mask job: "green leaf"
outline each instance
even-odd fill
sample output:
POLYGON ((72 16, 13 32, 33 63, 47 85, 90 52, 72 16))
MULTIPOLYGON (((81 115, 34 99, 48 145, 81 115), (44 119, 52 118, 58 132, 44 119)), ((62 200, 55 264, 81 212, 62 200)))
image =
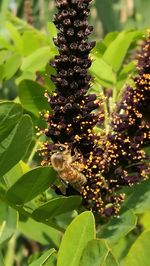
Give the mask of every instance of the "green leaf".
POLYGON ((114 40, 115 40, 119 33, 118 31, 112 31, 114 32, 109 32, 104 38, 103 42, 107 48, 114 40))
POLYGON ((56 266, 57 264, 57 253, 53 253, 49 258, 44 264, 43 266, 56 266))
POLYGON ((4 80, 3 79, 4 67, 4 65, 0 65, 0 81, 4 80))
POLYGON ((21 64, 22 60, 21 54, 20 56, 18 53, 15 53, 13 54, 9 57, 4 65, 4 68, 3 79, 9 80, 12 76, 13 77, 19 68, 21 64))
POLYGON ((105 1, 103 0, 96 0, 95 3, 99 19, 102 23, 103 28, 105 35, 108 32, 113 31, 120 28, 120 24, 119 17, 116 13, 114 9, 113 2, 110 0, 105 1))
POLYGON ((125 260, 125 266, 144 266, 149 266, 150 264, 149 256, 150 246, 150 231, 145 231, 147 232, 142 233, 135 242, 132 246, 125 260))
POLYGON ((92 213, 90 212, 85 212, 76 217, 73 221, 68 227, 63 237, 58 254, 58 259, 57 266, 79 266, 80 259, 83 251, 85 247, 89 241, 94 239, 95 237, 95 226, 94 217, 92 213))
POLYGON ((42 205, 38 208, 32 213, 32 217, 38 221, 47 221, 53 217, 57 216, 66 212, 68 212, 75 209, 76 208, 81 204, 81 197, 79 196, 72 196, 68 197, 61 197, 53 199, 42 205))
POLYGON ((82 254, 81 260, 80 261, 79 266, 103 266, 106 258, 109 252, 109 249, 105 241, 104 240, 100 240, 94 239, 96 240, 89 241, 84 250, 82 254))
POLYGON ((27 80, 34 80, 32 81, 36 80, 36 73, 26 71, 22 73, 20 77, 19 75, 18 79, 17 77, 15 81, 17 86, 22 82, 20 81, 27 80))
POLYGON ((150 211, 146 211, 148 212, 145 212, 142 216, 140 220, 140 224, 144 227, 145 230, 150 230, 150 211))
POLYGON ((51 48, 51 51, 49 46, 47 46, 38 49, 30 55, 25 58, 24 59, 21 68, 22 71, 35 72, 43 69, 51 58, 55 55, 55 53, 51 48))
POLYGON ((51 249, 45 252, 44 253, 42 256, 35 261, 28 265, 31 266, 44 266, 45 264, 51 256, 54 252, 55 254, 55 249, 51 249))
POLYGON ((53 169, 49 167, 38 167, 26 173, 9 189, 7 193, 7 198, 11 203, 19 205, 23 204, 31 200, 44 191, 52 184, 54 183, 56 179, 56 175, 53 169))
POLYGON ((0 36, 0 48, 3 49, 7 49, 9 51, 15 51, 14 46, 8 42, 8 40, 3 37, 0 36))
MULTIPOLYGON (((57 216, 53 217, 48 220, 48 222, 46 222, 44 221, 45 224, 49 225, 54 228, 55 228, 60 231, 63 232, 67 229, 68 226, 72 221, 76 216, 77 218, 78 213, 77 210, 77 206, 76 209, 72 210, 68 212, 64 212, 64 213, 57 216)), ((59 195, 54 195, 56 199, 56 197, 59 195)))
POLYGON ((8 54, 8 50, 1 50, 0 53, 0 64, 2 64, 6 59, 8 54))
POLYGON ((7 138, 3 140, 0 144, 0 175, 1 177, 7 172, 16 164, 20 161, 25 154, 28 148, 30 143, 31 143, 33 130, 32 126, 32 122, 30 117, 26 115, 24 115, 20 121, 14 128, 7 137, 7 138))
POLYGON ((139 214, 144 213, 146 211, 150 209, 150 179, 149 179, 145 181, 144 181, 140 184, 135 187, 131 194, 124 203, 124 207, 125 205, 128 209, 129 208, 133 209, 134 213, 139 214))
POLYGON ((101 58, 105 51, 107 47, 105 45, 102 41, 97 41, 96 45, 95 46, 92 50, 91 56, 92 54, 92 56, 96 56, 100 58, 101 58))
POLYGON ((134 2, 135 8, 135 20, 133 25, 136 27, 141 27, 139 28, 147 29, 145 28, 149 29, 150 21, 149 12, 150 6, 150 2, 147 0, 142 0, 140 1, 136 1, 134 2))
POLYGON ((118 78, 116 86, 118 92, 120 92, 120 91, 123 87, 124 85, 128 83, 128 81, 127 83, 128 79, 135 68, 135 64, 133 61, 131 62, 123 67, 123 68, 120 72, 118 76, 118 78))
POLYGON ((33 113, 34 115, 38 117, 40 116, 39 112, 43 110, 49 110, 50 108, 47 100, 44 96, 45 90, 45 88, 33 81, 29 80, 25 80, 21 82, 19 86, 19 97, 23 107, 28 111, 33 113))
POLYGON ((19 51, 22 52, 23 48, 23 44, 22 39, 20 34, 17 30, 13 24, 8 21, 6 23, 6 27, 8 30, 10 34, 12 41, 13 39, 14 46, 18 52, 19 51))
POLYGON ((1 251, 0 252, 0 265, 2 266, 6 266, 4 264, 3 257, 1 251))
POLYGON ((4 179, 1 178, 0 183, 0 198, 5 201, 5 197, 7 188, 5 183, 4 179))
POLYGON ((15 232, 17 224, 17 212, 13 209, 4 203, 2 202, 0 202, 0 214, 1 212, 0 219, 0 244, 1 244, 10 239, 15 232))
POLYGON ((50 43, 54 45, 53 38, 57 36, 57 29, 54 23, 52 22, 48 22, 47 27, 49 35, 50 43))
POLYGON ((23 113, 22 106, 16 103, 10 102, 1 102, 0 105, 0 142, 10 133, 11 129, 13 129, 20 119, 23 113))
POLYGON ((58 248, 60 243, 61 235, 61 233, 57 230, 48 225, 41 223, 37 222, 34 220, 30 218, 28 219, 24 219, 20 220, 18 225, 19 231, 27 237, 27 238, 37 242, 41 244, 42 245, 47 245, 50 247, 54 247, 58 248), (33 229, 34 227, 34 231, 33 229))
POLYGON ((6 173, 3 177, 7 186, 7 188, 9 188, 15 183, 16 183, 19 178, 24 174, 30 170, 29 166, 22 161, 19 162, 19 163, 14 166, 11 170, 6 173))
POLYGON ((110 251, 108 255, 109 256, 107 256, 103 265, 104 266, 111 266, 109 265, 114 266, 119 266, 119 264, 114 257, 110 251))
POLYGON ((45 84, 46 90, 51 93, 55 88, 55 84, 53 82, 49 77, 52 75, 56 75, 56 70, 49 64, 47 64, 46 67, 45 71, 47 72, 43 75, 43 76, 45 84))
POLYGON ((103 59, 98 57, 94 55, 94 60, 90 69, 91 74, 95 77, 102 86, 109 87, 114 84, 115 84, 116 80, 116 77, 113 71, 111 66, 106 63, 103 59))
POLYGON ((23 54, 26 56, 31 54, 37 50, 39 47, 40 49, 40 41, 38 37, 38 34, 33 30, 28 30, 24 32, 22 36, 23 46, 23 54))
POLYGON ((122 238, 117 242, 111 246, 113 254, 117 260, 117 262, 118 260, 121 266, 123 264, 121 263, 125 260, 124 259, 127 255, 133 243, 137 237, 137 236, 133 234, 135 233, 130 232, 127 236, 122 238))
POLYGON ((116 73, 119 70, 124 60, 130 46, 133 41, 139 36, 139 32, 137 31, 121 31, 116 38, 109 46, 105 52, 103 56, 103 60, 112 67, 112 68, 116 73))
POLYGON ((105 225, 100 228, 100 232, 98 233, 98 237, 103 238, 110 244, 113 244, 120 240, 120 238, 124 237, 125 236, 132 230, 136 227, 136 223, 137 221, 136 217, 132 211, 132 209, 121 214, 120 215, 120 216, 110 219, 110 221, 105 225))

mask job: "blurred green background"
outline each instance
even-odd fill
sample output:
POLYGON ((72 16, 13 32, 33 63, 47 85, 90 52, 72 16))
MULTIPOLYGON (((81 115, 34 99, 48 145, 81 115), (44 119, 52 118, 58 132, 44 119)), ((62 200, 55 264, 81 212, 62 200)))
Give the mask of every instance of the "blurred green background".
MULTIPOLYGON (((0 0, 0 49, 6 49, 10 51, 14 50, 16 52, 23 53, 19 47, 19 42, 23 42, 15 31, 17 31, 23 37, 23 41, 26 46, 25 49, 29 50, 24 52, 24 56, 31 54, 39 47, 47 46, 50 45, 52 50, 53 44, 52 37, 56 35, 56 30, 52 25, 53 16, 55 12, 55 0, 0 0), (30 34, 31 38, 27 36, 23 36, 26 31, 32 31, 33 28, 34 34, 38 36, 40 40, 38 45, 32 33, 30 34), (49 41, 49 37, 45 37, 51 34, 51 44, 49 41), (13 41, 14 47, 11 46, 13 41), (7 23, 11 23, 11 25, 7 25, 7 23), (17 51, 17 45, 19 49, 17 51)), ((90 24, 94 26, 94 30, 91 38, 100 41, 110 32, 132 29, 137 30, 143 30, 149 27, 150 23, 150 18, 149 14, 150 8, 150 0, 93 0, 92 2, 90 20, 90 24)), ((17 95, 17 90, 15 82, 13 82, 13 74, 6 78, 3 76, 2 71, 3 66, 1 66, 0 80, 3 80, 3 84, 0 85, 0 98, 13 100, 17 95)), ((26 73, 26 78, 35 80, 32 76, 26 73)), ((2 62, 5 56, 2 51, 2 62)), ((57 50, 53 50, 53 54, 55 54, 57 50)), ((11 61, 7 68, 8 70, 10 63, 12 67, 11 61)), ((18 69, 16 65, 16 70, 18 69)))
MULTIPOLYGON (((46 99, 43 97, 45 90, 52 92, 54 85, 50 79, 50 74, 54 71, 47 61, 55 56, 57 52, 56 48, 53 44, 53 37, 56 36, 56 30, 52 22, 55 11, 55 0, 0 0, 0 99, 11 100, 22 105, 25 114, 30 114, 34 126, 43 126, 43 122, 39 113, 42 110, 48 110, 49 106, 46 99)), ((97 45, 91 54, 93 59, 93 64, 89 72, 94 76, 94 80, 92 89, 99 95, 101 87, 116 89, 117 96, 127 82, 128 84, 131 76, 135 70, 135 66, 134 61, 136 57, 135 51, 140 43, 146 28, 150 26, 150 0, 94 0, 92 4, 90 20, 90 24, 94 26, 94 30, 91 39, 97 39, 97 45)), ((20 215, 16 231, 17 212, 11 208, 10 209, 3 199, 0 203, 0 230, 6 215, 8 215, 8 221, 6 224, 6 234, 4 230, 4 236, 2 248, 5 259, 5 266, 26 266, 28 261, 34 259, 39 256, 38 252, 53 247, 58 248, 62 234, 61 232, 43 223, 39 223, 23 215, 20 215), (8 240, 15 233, 14 237, 9 242, 8 240)), ((130 210, 125 219, 121 217, 116 227, 116 219, 114 223, 115 230, 121 228, 119 232, 113 234, 123 238, 119 242, 115 241, 114 253, 118 254, 119 260, 125 257, 131 245, 142 231, 142 229, 150 229, 149 220, 150 220, 149 207, 150 202, 149 185, 148 180, 147 183, 139 185, 138 191, 133 193, 133 197, 127 204, 129 208, 130 205, 135 205, 136 212, 140 214, 142 222, 136 226, 135 221, 136 218, 130 210), (134 228, 134 230, 124 238, 124 228, 126 234, 134 228), (129 223, 129 230, 126 225, 129 223), (121 222, 123 227, 119 227, 121 222)), ((19 163, 4 176, 6 180, 14 181, 32 168, 40 164, 40 159, 36 151, 39 146, 40 138, 34 133, 33 140, 25 157, 20 159, 24 161, 19 163)), ((61 219, 54 222, 62 225, 66 228, 72 218, 70 214, 62 216, 61 219)), ((20 150, 21 140, 15 146, 20 150)), ((36 204, 41 204, 43 199, 39 198, 36 204)), ((1 266, 1 252, 0 254, 0 266, 1 266)), ((3 183, 1 183, 0 190, 3 183)))
MULTIPOLYGON (((150 1, 148 0, 94 0, 92 3, 92 10, 91 15, 92 25, 94 25, 95 33, 96 37, 99 38, 107 33, 111 31, 125 29, 133 27, 140 28, 146 27, 150 25, 150 18, 149 14, 150 8, 150 1)), ((48 21, 51 20, 55 11, 55 7, 54 0, 1 0, 0 3, 1 7, 1 11, 7 8, 14 14, 21 18, 28 20, 30 20, 29 16, 32 16, 32 21, 34 26, 40 29, 44 29, 48 21)))

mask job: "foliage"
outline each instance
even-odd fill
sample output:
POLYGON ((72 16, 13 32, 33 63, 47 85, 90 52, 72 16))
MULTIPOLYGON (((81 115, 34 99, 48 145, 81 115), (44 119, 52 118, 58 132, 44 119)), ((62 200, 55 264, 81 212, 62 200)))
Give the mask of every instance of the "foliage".
MULTIPOLYGON (((150 4, 149 0, 110 0, 106 1, 100 0, 94 0, 92 3, 91 22, 95 29, 94 35, 98 39, 104 34, 111 32, 109 31, 114 31, 124 29, 133 28, 131 27, 139 28, 148 27, 150 23, 149 12, 150 4)), ((31 21, 36 28, 42 28, 46 25, 48 20, 52 20, 55 9, 55 5, 53 0, 25 0, 27 1, 19 0, 1 0, 0 3, 2 2, 4 7, 9 6, 13 13, 14 13, 19 17, 28 20, 28 14, 32 17, 31 21), (31 9, 30 13, 25 6, 25 2, 30 2, 31 9)))
MULTIPOLYGON (((108 221, 93 216, 92 212, 83 210, 80 196, 59 196, 51 189, 59 182, 56 172, 50 167, 39 167, 40 161, 37 151, 45 137, 36 134, 35 126, 44 127, 45 125, 40 115, 41 111, 45 112, 49 107, 44 95, 45 90, 52 92, 54 85, 48 76, 55 71, 48 63, 57 53, 52 40, 57 33, 53 23, 48 23, 48 34, 43 33, 5 10, 1 17, 0 41, 0 163, 0 265, 10 266, 15 265, 24 265, 37 266, 41 265, 60 266, 123 265, 149 265, 148 252, 150 243, 149 238, 150 225, 149 221, 150 199, 150 179, 132 188, 126 188, 128 197, 124 204, 118 217, 113 217, 108 221), (27 238, 29 242, 26 246, 27 253, 24 257, 20 254, 25 247, 20 246, 20 242, 26 244, 27 238), (38 244, 34 248, 33 241, 38 244)), ((90 72, 94 78, 91 90, 99 96, 103 93, 102 88, 113 88, 114 93, 113 98, 114 103, 119 98, 126 83, 131 84, 131 77, 135 72, 135 65, 131 56, 145 32, 144 30, 128 30, 109 32, 110 28, 106 24, 104 27, 108 33, 101 42, 98 41, 96 46, 91 53, 93 60, 90 72)), ((95 4, 99 13, 102 1, 97 0, 95 4)), ((112 30, 121 28, 110 23, 112 30)), ((115 22, 112 13, 109 18, 115 22)), ((19 12, 21 17, 21 0, 19 12)))

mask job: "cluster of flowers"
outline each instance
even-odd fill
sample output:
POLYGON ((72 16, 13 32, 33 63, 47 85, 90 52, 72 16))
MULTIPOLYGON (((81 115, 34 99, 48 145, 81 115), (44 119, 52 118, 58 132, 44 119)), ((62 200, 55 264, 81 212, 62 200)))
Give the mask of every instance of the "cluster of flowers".
MULTIPOLYGON (((94 188, 91 189, 91 181, 93 187, 93 178, 94 174, 91 175, 91 180, 88 179, 89 186, 84 189, 84 196, 86 199, 86 204, 94 210, 99 212, 104 216, 109 216, 113 214, 117 214, 120 208, 120 204, 125 195, 116 193, 118 189, 125 185, 131 186, 147 178, 150 171, 148 160, 149 161, 144 151, 144 147, 150 144, 150 36, 149 34, 146 40, 142 47, 141 53, 139 55, 137 67, 137 76, 133 79, 136 85, 133 87, 127 87, 124 91, 122 98, 115 111, 112 115, 111 124, 111 131, 101 143, 101 150, 100 145, 94 149, 93 153, 96 160, 92 159, 92 165, 95 160, 95 168, 97 167, 98 171, 94 183, 94 188), (100 157, 96 157, 98 153, 100 157), (88 200, 92 197, 92 201, 88 200)), ((92 169, 91 165, 87 167, 92 169)))
POLYGON ((88 25, 87 18, 90 12, 89 5, 92 0, 56 0, 56 5, 59 12, 55 15, 54 22, 59 31, 58 35, 54 42, 59 51, 59 55, 55 56, 52 66, 56 69, 57 75, 51 77, 56 87, 55 91, 52 95, 46 94, 50 105, 53 110, 53 114, 46 113, 45 118, 49 127, 45 131, 46 136, 52 140, 53 144, 48 141, 44 143, 42 151, 43 161, 43 165, 49 165, 51 152, 56 143, 67 143, 74 152, 74 148, 83 156, 85 165, 83 172, 87 180, 86 184, 81 192, 83 199, 84 206, 99 214, 104 217, 107 217, 118 213, 121 203, 124 199, 125 195, 116 193, 118 189, 125 185, 132 185, 146 178, 147 178, 148 166, 144 149, 144 145, 150 144, 150 107, 150 89, 149 84, 150 76, 149 72, 150 54, 150 36, 146 39, 139 56, 137 77, 134 78, 135 84, 135 88, 127 87, 124 92, 121 100, 112 116, 111 123, 111 129, 108 134, 104 130, 102 135, 98 135, 94 129, 96 124, 102 126, 104 118, 104 113, 103 109, 95 94, 87 94, 91 84, 91 77, 88 72, 88 68, 92 65, 89 56, 91 49, 95 46, 95 42, 88 42, 88 35, 92 32, 93 28, 88 25), (99 112, 92 112, 97 109, 99 112))
MULTIPOLYGON (((56 87, 56 89, 52 95, 46 94, 51 107, 54 111, 53 115, 46 114, 45 117, 47 120, 49 127, 46 131, 46 135, 51 138, 54 143, 60 142, 61 143, 69 143, 72 147, 80 150, 85 157, 93 148, 96 137, 92 134, 92 130, 98 121, 99 117, 91 112, 98 108, 99 104, 95 94, 87 94, 91 83, 91 77, 88 73, 88 69, 91 65, 91 59, 88 57, 90 52, 95 45, 95 42, 88 42, 88 35, 92 32, 93 27, 88 25, 87 18, 90 12, 89 7, 90 0, 85 0, 81 1, 77 0, 63 0, 59 1, 57 0, 56 5, 58 9, 58 13, 55 15, 54 22, 56 26, 60 31, 60 32, 54 42, 59 51, 59 55, 56 55, 54 60, 51 64, 57 70, 57 76, 50 76, 56 87)), ((49 162, 50 158, 48 157, 51 146, 48 141, 47 143, 45 143, 47 151, 46 161, 49 162)), ((101 118, 103 121, 103 113, 101 118)))

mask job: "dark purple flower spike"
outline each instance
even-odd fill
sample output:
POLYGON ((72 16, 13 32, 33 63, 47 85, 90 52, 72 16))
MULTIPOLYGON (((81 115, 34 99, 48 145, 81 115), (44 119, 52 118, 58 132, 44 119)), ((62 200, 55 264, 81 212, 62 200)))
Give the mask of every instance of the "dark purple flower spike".
POLYGON ((150 143, 150 135, 149 131, 150 125, 150 74, 149 70, 150 54, 150 36, 148 36, 142 48, 138 61, 138 75, 134 78, 135 84, 135 88, 127 87, 124 92, 121 101, 117 106, 116 110, 112 117, 111 126, 112 130, 108 135, 103 129, 103 134, 98 135, 94 129, 96 125, 102 125, 104 118, 104 112, 100 102, 97 98, 95 94, 88 94, 92 79, 87 70, 92 64, 89 54, 92 49, 95 45, 95 42, 89 42, 88 37, 93 29, 88 23, 87 18, 90 12, 89 5, 92 0, 56 0, 56 6, 59 12, 55 15, 54 22, 59 31, 57 38, 54 39, 54 43, 58 47, 59 55, 55 56, 54 61, 50 63, 56 70, 56 76, 50 77, 54 83, 56 88, 52 95, 45 93, 53 113, 53 114, 46 113, 44 117, 47 122, 48 127, 45 131, 48 140, 43 145, 41 152, 43 159, 42 165, 51 165, 51 153, 57 143, 68 144, 73 153, 75 149, 83 159, 85 166, 82 172, 87 180, 81 192, 84 206, 94 212, 98 213, 103 217, 108 217, 119 212, 121 203, 125 197, 125 193, 117 194, 118 189, 126 185, 130 186, 146 178, 149 170, 146 162, 145 164, 146 156, 143 148, 150 143), (49 142, 49 137, 53 142, 49 142))

